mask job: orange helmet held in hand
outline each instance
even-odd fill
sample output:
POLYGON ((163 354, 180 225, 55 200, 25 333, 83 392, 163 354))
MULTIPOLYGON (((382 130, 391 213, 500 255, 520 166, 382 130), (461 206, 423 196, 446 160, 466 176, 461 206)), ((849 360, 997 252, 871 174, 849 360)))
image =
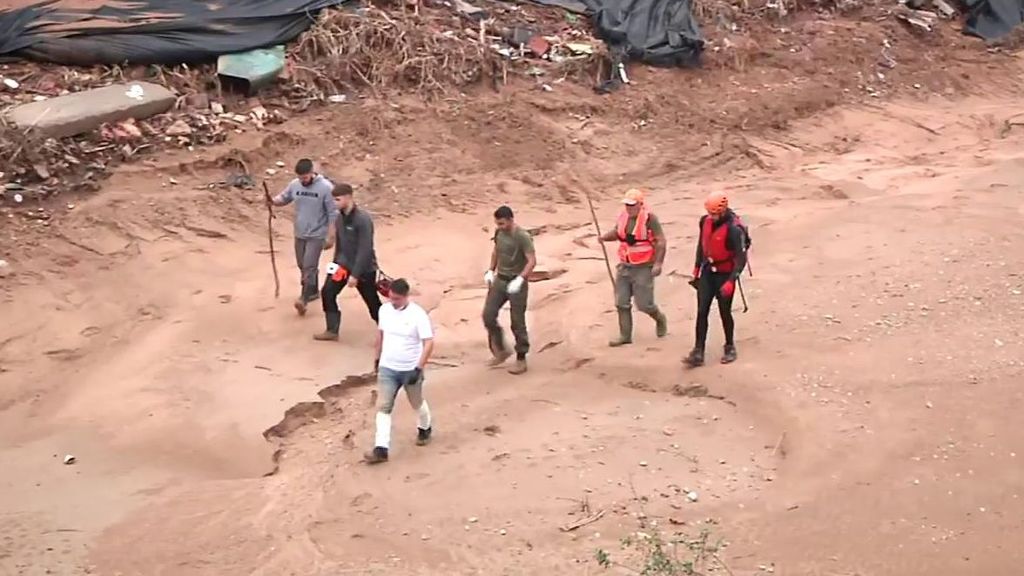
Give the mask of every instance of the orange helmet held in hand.
POLYGON ((729 207, 728 198, 724 192, 717 191, 709 193, 704 203, 706 211, 711 215, 716 216, 723 214, 729 207))

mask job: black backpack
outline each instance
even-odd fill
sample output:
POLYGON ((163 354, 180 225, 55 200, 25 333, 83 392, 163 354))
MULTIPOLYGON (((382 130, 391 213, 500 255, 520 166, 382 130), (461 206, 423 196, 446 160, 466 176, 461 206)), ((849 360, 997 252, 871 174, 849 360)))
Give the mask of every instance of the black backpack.
POLYGON ((733 215, 733 223, 742 231, 744 239, 744 250, 748 252, 752 244, 752 239, 747 226, 742 220, 738 214, 734 212, 733 215))

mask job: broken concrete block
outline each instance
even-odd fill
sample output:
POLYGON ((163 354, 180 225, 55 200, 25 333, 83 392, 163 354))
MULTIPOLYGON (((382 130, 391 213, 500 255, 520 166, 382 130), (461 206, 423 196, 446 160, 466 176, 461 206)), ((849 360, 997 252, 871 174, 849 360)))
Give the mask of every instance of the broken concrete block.
POLYGON ((165 135, 174 137, 181 136, 188 136, 192 134, 193 130, 184 120, 177 120, 164 131, 165 135))
POLYGON ((123 83, 29 103, 18 106, 8 112, 8 119, 25 130, 31 127, 48 136, 55 137, 71 136, 91 131, 108 122, 118 122, 129 119, 141 119, 166 112, 175 104, 176 96, 170 90, 155 84, 143 82, 123 83))
POLYGON ((457 11, 471 19, 481 20, 489 18, 489 16, 486 10, 475 6, 463 0, 454 0, 454 5, 457 11))
POLYGON ((542 36, 534 36, 526 43, 526 47, 537 57, 543 57, 550 50, 551 46, 549 42, 542 36))
POLYGON ((952 5, 944 0, 933 0, 932 3, 938 13, 945 19, 952 19, 956 15, 957 11, 952 5))

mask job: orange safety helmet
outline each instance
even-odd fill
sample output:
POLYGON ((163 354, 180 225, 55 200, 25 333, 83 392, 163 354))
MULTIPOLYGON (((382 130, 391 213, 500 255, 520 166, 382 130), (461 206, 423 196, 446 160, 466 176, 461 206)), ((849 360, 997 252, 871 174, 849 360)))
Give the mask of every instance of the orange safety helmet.
POLYGON ((630 205, 642 205, 644 202, 644 194, 641 190, 634 188, 627 190, 623 198, 623 204, 630 205))
POLYGON ((711 215, 716 216, 725 212, 729 206, 728 198, 724 192, 718 191, 714 191, 708 195, 704 203, 706 211, 711 215))

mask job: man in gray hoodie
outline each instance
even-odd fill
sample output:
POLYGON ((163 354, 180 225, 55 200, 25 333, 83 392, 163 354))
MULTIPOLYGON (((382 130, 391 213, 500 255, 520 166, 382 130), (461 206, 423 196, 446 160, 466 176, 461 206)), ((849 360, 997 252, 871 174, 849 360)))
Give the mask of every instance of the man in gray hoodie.
POLYGON ((318 285, 319 276, 318 265, 321 252, 330 249, 334 243, 334 223, 337 217, 338 211, 332 196, 333 184, 327 178, 315 173, 312 160, 304 158, 297 162, 295 169, 297 177, 289 183, 285 189, 270 201, 276 206, 284 206, 294 202, 296 206, 294 226, 296 262, 301 272, 301 292, 294 305, 300 315, 305 315, 308 302, 316 300, 319 294, 318 285))
POLYGON ((378 269, 374 246, 374 228, 371 215, 356 205, 351 185, 340 183, 333 187, 334 200, 340 213, 334 225, 335 230, 333 234, 337 241, 332 263, 328 267, 328 273, 321 291, 322 302, 326 323, 326 330, 313 336, 315 340, 330 341, 339 339, 341 315, 336 298, 346 286, 355 288, 363 300, 374 323, 378 323, 378 314, 382 304, 376 286, 378 269))

